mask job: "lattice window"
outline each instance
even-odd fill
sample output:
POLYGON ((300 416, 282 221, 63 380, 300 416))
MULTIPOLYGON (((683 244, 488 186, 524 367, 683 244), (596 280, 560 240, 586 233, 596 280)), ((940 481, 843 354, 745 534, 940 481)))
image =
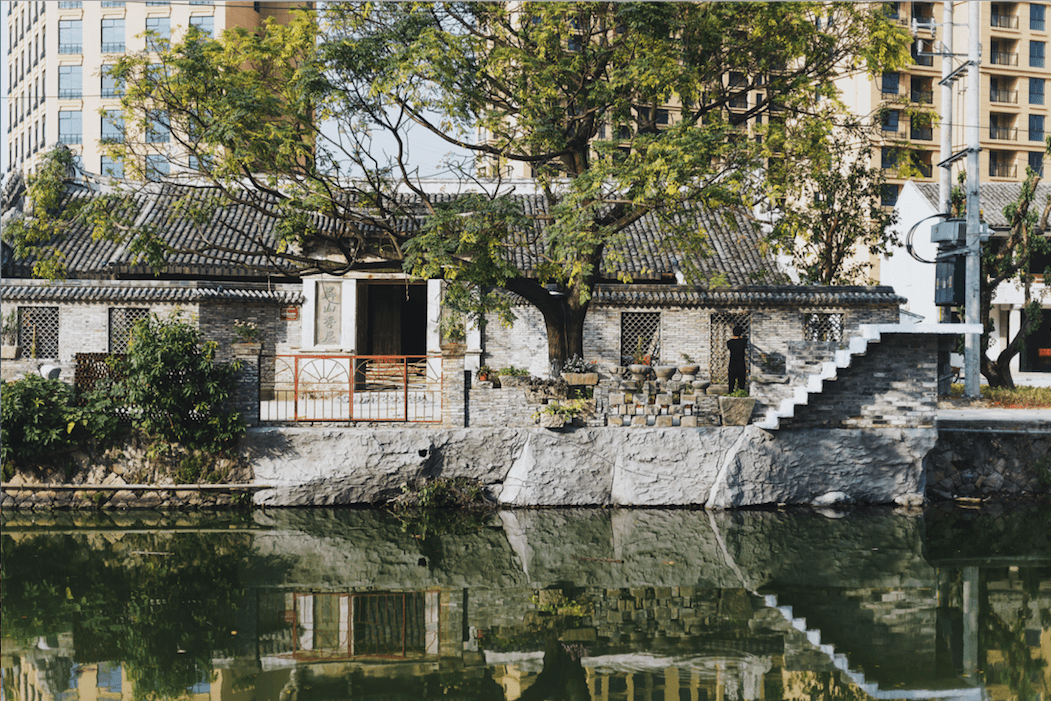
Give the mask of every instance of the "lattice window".
POLYGON ((127 353, 132 329, 137 322, 149 317, 149 308, 109 308, 109 353, 127 353))
MULTIPOLYGON (((743 329, 745 338, 750 338, 750 314, 745 313, 716 312, 711 314, 710 321, 710 339, 709 370, 711 382, 717 384, 726 384, 729 380, 728 376, 729 350, 726 345, 728 340, 733 337, 733 327, 740 325, 743 329)), ((746 374, 750 373, 750 354, 746 354, 746 374)))
POLYGON ((59 307, 20 307, 18 311, 19 323, 19 344, 22 348, 25 355, 32 358, 58 358, 59 352, 59 307))
POLYGON ((625 365, 633 363, 636 356, 649 356, 651 364, 657 364, 660 351, 660 312, 623 312, 621 316, 621 351, 622 361, 625 365))
POLYGON ((805 313, 805 341, 838 342, 843 341, 843 313, 805 313))

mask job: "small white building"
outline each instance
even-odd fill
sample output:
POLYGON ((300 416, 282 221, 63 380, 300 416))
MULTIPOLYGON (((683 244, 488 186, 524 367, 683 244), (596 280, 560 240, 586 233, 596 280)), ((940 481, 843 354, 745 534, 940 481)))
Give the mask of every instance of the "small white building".
MULTIPOLYGON (((939 309, 935 304, 935 265, 917 261, 905 249, 907 233, 920 221, 912 237, 913 251, 921 258, 932 262, 937 257, 937 244, 931 242, 931 227, 943 219, 933 216, 940 212, 937 184, 910 182, 904 185, 896 204, 899 220, 897 227, 901 244, 890 257, 884 257, 880 262, 880 283, 893 288, 897 294, 905 298, 903 320, 913 319, 921 323, 933 323, 939 321, 939 309)), ((1051 256, 1044 255, 1035 257, 1032 267, 1036 280, 1030 287, 1031 298, 1040 301, 1044 311, 1041 325, 1029 338, 1025 348, 1011 363, 1012 373, 1023 372, 1051 373, 1051 293, 1042 273, 1051 263, 1051 256)), ((993 359, 1005 348, 1024 321, 1025 292, 1022 285, 1016 281, 1001 283, 996 292, 990 316, 994 326, 993 347, 988 352, 993 359)), ((1003 213, 1004 208, 1018 197, 1021 185, 1017 183, 989 183, 980 186, 980 199, 984 221, 992 228, 991 246, 1007 234, 1008 222, 1003 213)), ((1032 208, 1041 213, 1051 191, 1051 185, 1040 184, 1032 208)))

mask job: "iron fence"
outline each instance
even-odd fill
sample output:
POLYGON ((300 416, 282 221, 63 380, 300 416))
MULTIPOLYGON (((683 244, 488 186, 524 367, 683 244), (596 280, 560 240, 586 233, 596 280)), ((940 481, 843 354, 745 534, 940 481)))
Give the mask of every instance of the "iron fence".
POLYGON ((260 389, 260 422, 440 422, 442 406, 442 365, 440 356, 377 356, 308 354, 273 356, 273 364, 261 366, 260 389))

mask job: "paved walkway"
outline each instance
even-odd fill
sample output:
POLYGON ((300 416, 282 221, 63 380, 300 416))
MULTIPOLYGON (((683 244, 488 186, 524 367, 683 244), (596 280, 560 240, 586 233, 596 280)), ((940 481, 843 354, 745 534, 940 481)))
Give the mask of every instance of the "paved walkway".
POLYGON ((936 426, 943 430, 962 430, 1013 433, 1026 432, 1051 433, 1051 409, 1027 409, 969 408, 967 409, 938 409, 936 416, 936 426))

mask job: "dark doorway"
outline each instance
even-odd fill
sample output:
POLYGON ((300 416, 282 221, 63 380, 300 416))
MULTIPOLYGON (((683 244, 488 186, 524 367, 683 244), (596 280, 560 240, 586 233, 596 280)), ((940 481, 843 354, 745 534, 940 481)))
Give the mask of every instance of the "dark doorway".
MULTIPOLYGON (((1040 325, 1031 335, 1026 338, 1024 351, 1021 353, 1019 369, 1024 372, 1051 372, 1051 309, 1044 308, 1040 325)), ((1024 325, 1025 312, 1022 312, 1024 325)))
POLYGON ((384 284, 368 284, 359 289, 359 298, 364 297, 365 316, 363 325, 359 324, 359 347, 364 355, 426 355, 426 285, 384 284))

